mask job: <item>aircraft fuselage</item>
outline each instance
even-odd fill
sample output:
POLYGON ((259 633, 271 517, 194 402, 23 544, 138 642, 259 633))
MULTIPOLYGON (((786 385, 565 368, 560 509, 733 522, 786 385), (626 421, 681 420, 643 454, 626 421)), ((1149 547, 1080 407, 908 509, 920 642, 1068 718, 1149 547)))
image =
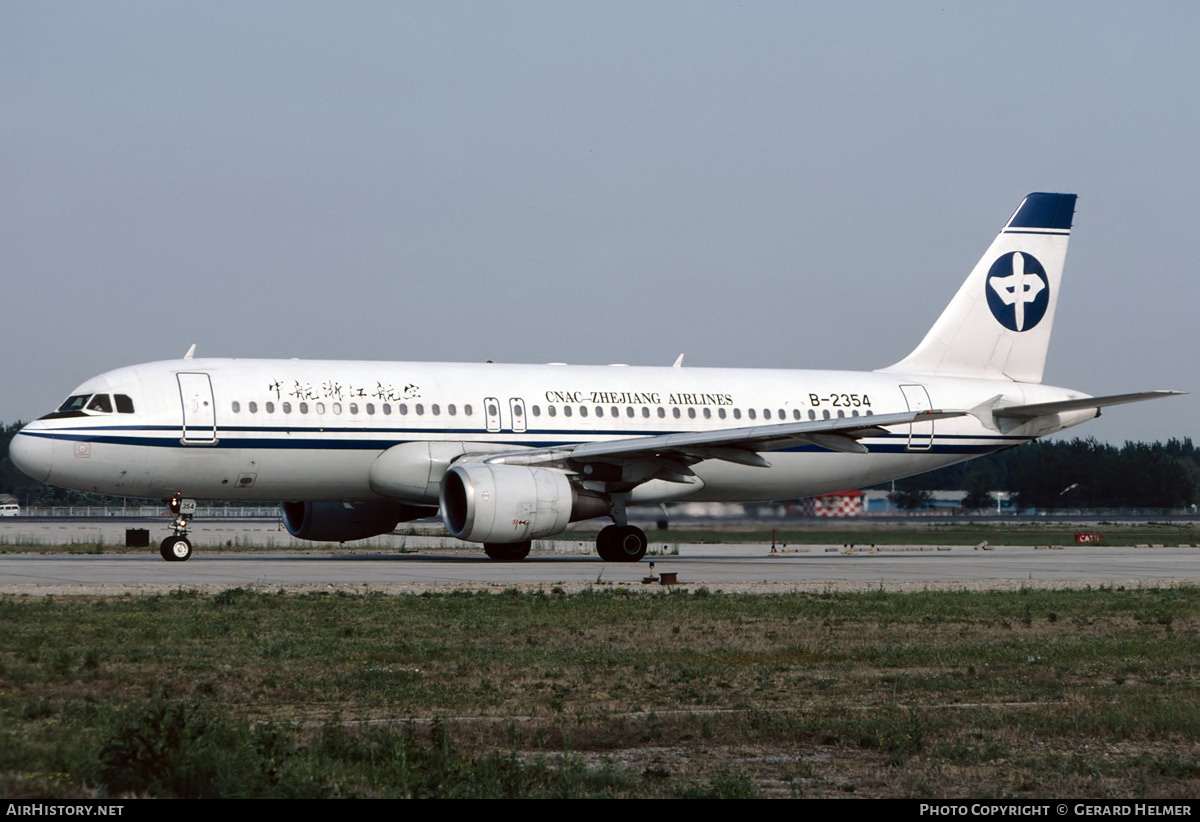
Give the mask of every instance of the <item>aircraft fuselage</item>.
MULTIPOLYGON (((122 395, 132 398, 132 413, 85 410, 54 414, 30 424, 14 439, 14 459, 37 479, 78 490, 127 496, 164 497, 182 491, 190 496, 236 500, 395 500, 395 494, 381 494, 370 482, 371 465, 387 449, 405 442, 457 442, 497 446, 496 450, 533 448, 661 434, 770 425, 785 422, 860 417, 937 408, 970 408, 1000 394, 1007 405, 1084 398, 1080 392, 1038 384, 872 372, 598 366, 198 359, 152 363, 113 370, 83 383, 71 396, 122 395)), ((879 483, 1006 448, 1096 416, 1090 411, 1045 417, 1002 434, 969 417, 889 427, 884 435, 862 438, 867 454, 846 454, 807 444, 764 453, 772 469, 710 459, 693 466, 695 481, 682 483, 654 480, 633 490, 632 504, 676 499, 727 501, 793 498, 879 483)), ((405 501, 437 504, 429 497, 405 501)))

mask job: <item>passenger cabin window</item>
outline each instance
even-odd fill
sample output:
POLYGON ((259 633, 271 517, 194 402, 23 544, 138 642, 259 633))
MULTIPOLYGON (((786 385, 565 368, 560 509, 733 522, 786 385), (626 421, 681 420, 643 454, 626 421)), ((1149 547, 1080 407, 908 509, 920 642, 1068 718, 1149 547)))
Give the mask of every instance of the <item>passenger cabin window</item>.
POLYGON ((237 401, 233 401, 231 404, 231 409, 233 413, 240 413, 240 403, 237 401))

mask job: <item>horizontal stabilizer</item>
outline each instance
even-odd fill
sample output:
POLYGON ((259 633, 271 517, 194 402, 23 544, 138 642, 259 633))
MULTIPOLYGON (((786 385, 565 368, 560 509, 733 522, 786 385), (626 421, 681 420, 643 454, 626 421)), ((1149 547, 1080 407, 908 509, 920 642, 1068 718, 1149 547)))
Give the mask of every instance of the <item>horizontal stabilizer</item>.
POLYGON ((1099 409, 1105 407, 1185 394, 1186 392, 1167 390, 1152 391, 1097 397, 1089 397, 1073 400, 1001 407, 993 409, 992 414, 997 417, 1017 419, 1030 419, 1041 416, 1090 409, 1099 409))

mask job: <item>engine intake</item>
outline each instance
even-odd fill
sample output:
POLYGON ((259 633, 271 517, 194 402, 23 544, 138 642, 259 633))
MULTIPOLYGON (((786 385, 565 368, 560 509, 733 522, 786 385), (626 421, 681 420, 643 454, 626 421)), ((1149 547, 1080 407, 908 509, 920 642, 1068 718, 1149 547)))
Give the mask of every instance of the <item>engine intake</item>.
POLYGON ((464 540, 491 543, 514 543, 552 535, 565 530, 569 522, 606 515, 611 507, 611 501, 603 495, 573 486, 567 474, 554 469, 498 464, 476 463, 452 466, 442 478, 440 490, 441 512, 443 521, 451 535, 464 540))

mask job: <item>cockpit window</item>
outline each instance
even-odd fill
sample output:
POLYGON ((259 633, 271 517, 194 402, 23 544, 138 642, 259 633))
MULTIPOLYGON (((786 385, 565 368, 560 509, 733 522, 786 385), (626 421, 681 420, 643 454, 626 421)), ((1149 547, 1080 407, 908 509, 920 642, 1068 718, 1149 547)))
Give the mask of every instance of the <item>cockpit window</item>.
POLYGON ((132 399, 127 395, 118 394, 114 395, 117 411, 123 414, 130 414, 134 413, 134 405, 132 399))
POLYGON ((66 412, 83 410, 90 395, 76 395, 70 397, 62 403, 56 412, 66 412))
POLYGON ((112 413, 112 404, 110 396, 106 394, 96 394, 87 405, 87 410, 95 412, 106 413, 112 413))

